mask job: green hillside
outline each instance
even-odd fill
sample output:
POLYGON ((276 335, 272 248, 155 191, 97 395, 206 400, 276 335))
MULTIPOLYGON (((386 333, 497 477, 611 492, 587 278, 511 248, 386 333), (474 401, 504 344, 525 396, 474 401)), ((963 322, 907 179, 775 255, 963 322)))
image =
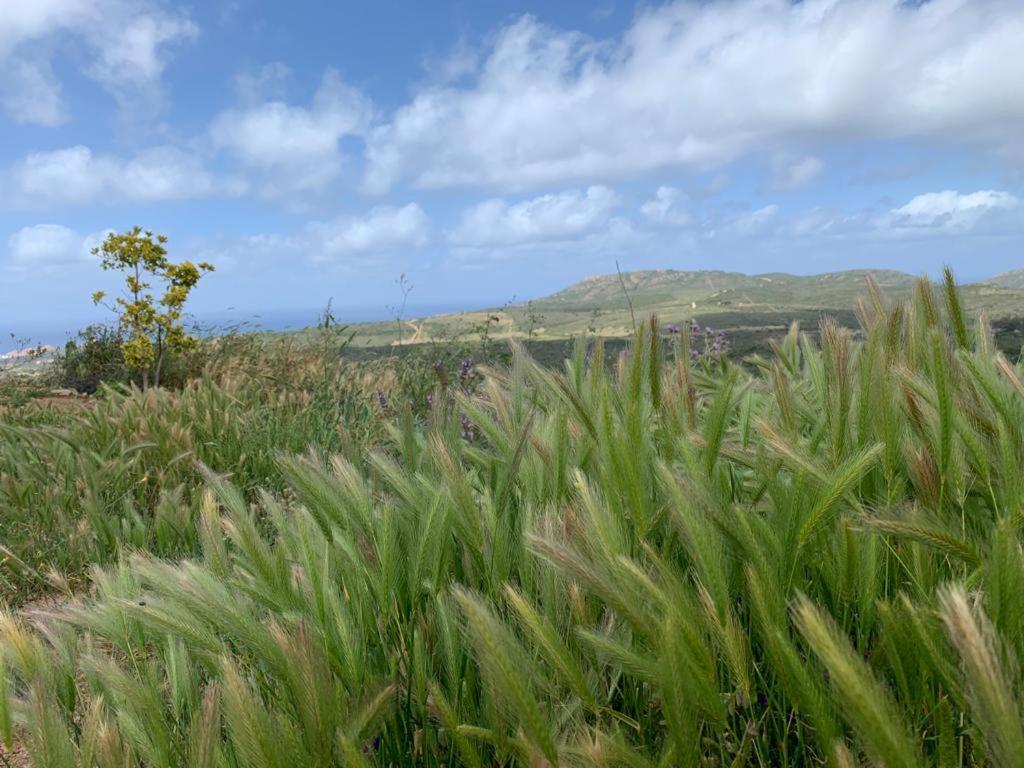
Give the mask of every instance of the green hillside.
MULTIPOLYGON (((613 338, 631 334, 634 316, 639 318, 655 312, 665 323, 694 319, 726 329, 746 330, 788 326, 792 320, 813 321, 822 313, 849 315, 864 294, 866 279, 870 274, 892 300, 909 296, 917 277, 899 271, 880 269, 844 271, 805 276, 776 273, 753 275, 721 271, 648 270, 590 277, 547 297, 505 307, 403 320, 400 331, 398 321, 357 325, 357 343, 367 346, 434 342, 485 335, 491 338, 563 339, 583 332, 613 338)), ((994 319, 1024 315, 1024 270, 962 287, 963 298, 970 312, 985 312, 994 319)))

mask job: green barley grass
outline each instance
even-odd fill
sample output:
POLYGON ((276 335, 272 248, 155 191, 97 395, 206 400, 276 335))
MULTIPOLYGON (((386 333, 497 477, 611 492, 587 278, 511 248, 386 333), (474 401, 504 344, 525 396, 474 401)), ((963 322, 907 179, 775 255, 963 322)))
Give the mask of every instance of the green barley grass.
MULTIPOLYGON (((817 342, 793 329, 764 360, 694 360, 652 322, 639 330, 630 350, 608 366, 600 343, 581 345, 560 371, 546 370, 517 349, 509 366, 485 370, 477 387, 435 389, 432 408, 376 413, 373 397, 336 380, 337 411, 285 388, 268 399, 229 379, 207 378, 180 393, 112 393, 96 410, 61 428, 4 427, 1 460, 4 502, 18 520, 43 515, 69 545, 60 566, 92 569, 87 586, 49 608, 0 617, 0 735, 24 746, 37 766, 280 768, 287 766, 981 766, 1022 764, 1024 700, 1024 370, 994 351, 987 324, 967 321, 950 276, 940 294, 923 281, 909 304, 893 305, 869 284, 857 335, 826 322, 817 342), (329 437, 336 426, 365 430, 357 440, 329 437)), ((40 581, 57 578, 11 551, 40 581)))

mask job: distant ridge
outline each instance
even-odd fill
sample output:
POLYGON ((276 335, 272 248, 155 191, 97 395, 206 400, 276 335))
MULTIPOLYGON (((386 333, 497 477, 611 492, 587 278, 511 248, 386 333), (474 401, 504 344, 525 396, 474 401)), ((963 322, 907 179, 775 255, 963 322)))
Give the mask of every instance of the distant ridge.
POLYGON ((534 305, 555 305, 560 306, 624 301, 622 286, 623 282, 634 300, 641 298, 667 299, 670 295, 679 301, 733 301, 743 303, 744 295, 748 296, 747 303, 788 303, 794 292, 814 291, 818 295, 805 295, 801 305, 830 306, 846 306, 848 289, 862 294, 869 273, 884 289, 910 289, 917 278, 909 274, 889 269, 860 269, 801 276, 778 272, 753 275, 716 270, 683 271, 668 269, 634 271, 610 275, 591 276, 554 294, 534 301, 534 305), (822 299, 838 291, 844 294, 841 305, 819 303, 822 299))
MULTIPOLYGON (((855 322, 854 312, 867 291, 866 280, 870 275, 890 300, 904 300, 910 296, 919 278, 901 271, 881 268, 847 270, 804 276, 773 272, 752 275, 722 270, 687 271, 671 269, 643 270, 588 277, 551 295, 502 307, 410 319, 399 338, 395 322, 363 325, 360 330, 367 344, 413 343, 454 334, 474 334, 484 327, 489 338, 559 339, 581 334, 615 337, 629 337, 637 319, 654 314, 664 323, 679 323, 693 318, 717 328, 743 329, 787 328, 792 321, 816 327, 823 313, 855 322)), ((1024 270, 1014 270, 987 280, 960 285, 963 303, 972 316, 983 311, 992 320, 1024 317, 1024 270)))
POLYGON ((1019 269, 1008 271, 1000 274, 984 282, 992 285, 1019 290, 1024 290, 1024 269, 1019 269))

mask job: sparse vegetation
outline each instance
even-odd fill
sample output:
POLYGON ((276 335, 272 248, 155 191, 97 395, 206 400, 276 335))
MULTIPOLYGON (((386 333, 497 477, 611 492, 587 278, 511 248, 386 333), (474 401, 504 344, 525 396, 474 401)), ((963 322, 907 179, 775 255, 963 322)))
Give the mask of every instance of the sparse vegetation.
POLYGON ((23 744, 37 766, 662 765, 1015 765, 1024 753, 1024 549, 1024 368, 999 353, 987 322, 969 323, 949 275, 944 291, 920 282, 907 301, 890 302, 873 283, 858 311, 858 333, 826 319, 815 336, 790 329, 754 359, 690 352, 692 338, 715 345, 717 336, 670 331, 651 318, 620 354, 581 339, 560 370, 539 365, 520 349, 506 367, 430 361, 410 354, 363 362, 339 359, 344 330, 314 345, 232 336, 206 348, 205 375, 180 392, 103 389, 96 407, 69 417, 27 416, 0 425, 0 487, 9 600, 54 584, 68 593, 59 607, 0 617, 0 736, 23 744))

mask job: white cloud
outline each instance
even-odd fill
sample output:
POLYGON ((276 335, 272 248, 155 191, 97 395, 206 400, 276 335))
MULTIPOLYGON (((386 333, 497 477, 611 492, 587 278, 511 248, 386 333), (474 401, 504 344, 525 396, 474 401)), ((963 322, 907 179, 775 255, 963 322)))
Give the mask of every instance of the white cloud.
POLYGON ((463 212, 459 225, 449 236, 450 241, 456 246, 475 247, 515 246, 531 243, 576 240, 596 230, 607 226, 618 203, 618 197, 614 191, 605 186, 593 186, 583 191, 575 191, 544 195, 514 204, 498 199, 484 201, 463 212))
POLYGON ((806 186, 819 176, 824 169, 824 163, 818 158, 811 156, 795 159, 784 154, 777 154, 773 160, 769 187, 772 191, 779 192, 793 191, 806 186))
POLYGON ((891 228, 900 231, 908 230, 923 231, 930 230, 937 233, 964 233, 1002 229, 1008 224, 1013 225, 1018 232, 1024 229, 1016 210, 1021 207, 1022 200, 1004 191, 982 190, 966 194, 951 190, 946 191, 922 194, 915 197, 906 204, 892 211, 891 228))
MULTIPOLYGON (((261 190, 268 198, 297 192, 322 190, 340 175, 344 160, 339 143, 345 136, 361 136, 368 130, 373 114, 372 104, 365 96, 343 83, 333 71, 327 71, 310 107, 293 106, 282 101, 270 101, 229 110, 218 115, 211 124, 210 134, 214 147, 227 151, 262 178, 261 190)), ((266 72, 269 78, 279 77, 281 72, 266 72)))
MULTIPOLYGON (((945 246, 975 238, 988 244, 1020 242, 1024 235, 1024 200, 1004 191, 986 190, 963 194, 953 191, 921 194, 891 209, 846 210, 824 207, 792 211, 775 204, 736 209, 704 204, 687 210, 684 193, 672 186, 662 186, 629 217, 609 215, 594 221, 594 226, 578 232, 533 241, 522 232, 536 232, 535 227, 511 227, 500 214, 467 219, 477 225, 471 231, 497 233, 492 237, 452 239, 454 260, 474 264, 535 252, 572 258, 656 256, 673 262, 683 254, 694 254, 707 266, 722 258, 734 260, 737 267, 749 269, 750 248, 765 249, 779 259, 792 247, 819 260, 842 251, 855 260, 867 253, 886 254, 912 240, 942 240, 945 246)), ((493 208, 498 214, 513 207, 503 203, 493 208)))
POLYGON ((239 265, 251 265, 255 259, 267 262, 288 262, 303 259, 318 264, 365 268, 388 263, 390 258, 426 246, 430 240, 430 221, 420 205, 412 203, 400 207, 378 206, 360 215, 342 215, 328 221, 312 221, 297 231, 281 234, 262 234, 220 239, 199 247, 197 257, 209 260, 229 270, 239 265))
POLYGON ((780 210, 776 204, 770 204, 757 209, 737 215, 729 220, 721 230, 728 234, 743 237, 753 237, 767 234, 773 229, 780 210))
POLYGON ((265 101, 282 101, 285 95, 286 85, 292 74, 291 69, 282 62, 273 62, 260 67, 256 72, 242 72, 235 76, 235 93, 240 102, 249 105, 255 105, 265 101))
POLYGON ((108 19, 103 31, 95 34, 99 44, 92 71, 97 80, 116 91, 133 88, 144 88, 161 78, 166 64, 166 47, 176 42, 196 38, 199 29, 187 18, 166 15, 150 9, 133 13, 116 29, 108 19))
POLYGON ((1024 205, 1024 201, 1004 191, 984 190, 964 194, 948 191, 919 194, 901 206, 887 210, 841 211, 821 207, 786 216, 775 205, 735 215, 718 227, 707 227, 704 236, 733 236, 796 240, 823 243, 842 241, 869 241, 932 238, 988 237, 993 235, 1024 236, 1024 219, 1019 212, 1024 205))
POLYGON ((32 268, 36 269, 87 262, 92 259, 90 250, 101 241, 103 234, 83 235, 63 225, 53 224, 40 224, 21 228, 8 238, 8 251, 11 262, 17 268, 32 268))
POLYGON ((37 0, 33 2, 13 2, 5 4, 4 13, 0 15, 0 56, 5 55, 22 42, 43 37, 58 29, 73 27, 83 22, 89 15, 88 10, 91 3, 87 0, 37 0))
MULTIPOLYGON (((1024 58, 1018 54, 1024 34, 1024 4, 1017 0, 931 0, 923 3, 883 0, 737 0, 718 3, 679 2, 642 11, 621 39, 596 41, 577 33, 555 31, 527 16, 502 30, 468 83, 427 86, 370 135, 366 189, 381 193, 404 179, 424 188, 479 186, 514 190, 555 183, 615 179, 667 167, 709 168, 754 152, 777 152, 797 138, 816 141, 929 139, 959 144, 972 143, 997 151, 1022 150, 1020 127, 1024 122, 1024 58)), ((814 176, 814 161, 806 161, 791 179, 796 183, 814 176)))
POLYGON ((207 171, 197 156, 172 147, 158 147, 143 152, 128 160, 109 155, 93 153, 89 147, 80 145, 60 150, 33 153, 17 164, 7 175, 8 202, 21 206, 82 205, 123 201, 156 201, 182 199, 219 194, 238 194, 243 190, 237 181, 219 179, 207 171))
POLYGON ((654 197, 644 202, 641 206, 640 211, 643 218, 652 223, 659 225, 682 227, 689 225, 694 221, 685 208, 686 197, 680 190, 667 186, 661 186, 656 191, 654 197))
POLYGON ((461 40, 447 55, 440 57, 428 57, 424 62, 424 68, 431 81, 438 84, 449 84, 474 74, 479 64, 479 51, 470 45, 465 40, 461 40))
POLYGON ((329 222, 310 224, 297 240, 314 260, 325 261, 355 256, 370 256, 396 252, 402 249, 423 247, 429 240, 429 220, 421 207, 413 202, 399 208, 387 206, 376 207, 363 216, 343 216, 329 222))
POLYGON ((62 101, 61 88, 48 63, 40 63, 23 60, 12 60, 4 67, 0 67, 4 79, 0 83, 0 99, 4 108, 16 122, 52 126, 65 122, 67 118, 66 109, 62 101))
POLYGON ((65 118, 66 108, 60 98, 60 89, 52 75, 50 58, 55 50, 84 49, 86 58, 84 71, 113 95, 122 106, 132 106, 133 115, 160 102, 160 81, 172 46, 197 37, 199 28, 181 11, 167 12, 154 0, 15 0, 6 3, 0 17, 0 79, 21 84, 7 90, 2 102, 5 109, 16 121, 52 125, 65 118), (44 93, 28 88, 33 81, 44 93), (29 52, 33 57, 29 64, 23 56, 29 52))

